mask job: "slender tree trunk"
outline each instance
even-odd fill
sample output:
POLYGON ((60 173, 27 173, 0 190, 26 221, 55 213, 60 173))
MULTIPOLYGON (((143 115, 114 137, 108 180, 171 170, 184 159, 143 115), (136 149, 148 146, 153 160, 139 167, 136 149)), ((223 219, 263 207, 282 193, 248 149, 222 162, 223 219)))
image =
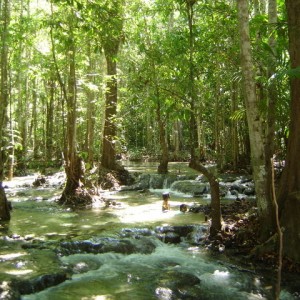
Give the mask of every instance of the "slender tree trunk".
MULTIPOLYGON (((93 144, 94 146, 95 126, 95 109, 96 95, 95 91, 94 91, 89 88, 88 88, 86 92, 87 98, 87 110, 86 117, 87 121, 86 142, 87 162, 88 162, 90 166, 92 166, 94 161, 94 149, 93 144)), ((91 75, 95 68, 94 65, 94 59, 91 52, 89 46, 89 64, 88 71, 91 75)), ((94 78, 91 78, 92 81, 94 81, 94 78)))
MULTIPOLYGON (((271 202, 269 209, 272 211, 272 217, 270 221, 272 228, 276 228, 275 208, 273 199, 272 184, 273 184, 272 173, 273 166, 271 164, 275 149, 274 150, 275 140, 275 128, 276 114, 277 92, 277 88, 276 83, 274 78, 271 82, 268 88, 268 104, 267 121, 266 136, 265 153, 266 169, 267 173, 266 180, 266 196, 269 202, 271 202)), ((274 55, 270 55, 270 59, 268 63, 268 78, 272 78, 276 72, 276 37, 277 15, 277 0, 268 0, 268 13, 270 36, 269 41, 269 45, 274 55)))
MULTIPOLYGON (((239 151, 238 129, 238 123, 236 120, 232 120, 231 127, 231 131, 232 151, 232 161, 233 169, 236 170, 237 170, 238 161, 239 151)), ((234 81, 232 88, 232 95, 231 110, 233 114, 237 109, 238 108, 237 101, 237 94, 236 90, 237 86, 235 82, 234 81)))
POLYGON ((252 57, 249 29, 249 21, 248 0, 238 0, 238 12, 240 33, 241 53, 241 59, 242 71, 244 79, 244 90, 245 102, 251 149, 251 163, 253 171, 259 217, 261 225, 261 238, 266 239, 274 229, 272 226, 273 215, 272 204, 266 196, 266 183, 265 179, 267 174, 265 162, 265 151, 264 147, 265 143, 263 132, 263 125, 261 121, 255 87, 254 68, 252 57))
MULTIPOLYGON (((28 150, 29 138, 30 136, 28 132, 29 128, 29 122, 30 118, 27 117, 30 115, 29 96, 29 77, 27 76, 28 68, 26 68, 31 55, 29 48, 25 46, 22 39, 20 39, 18 47, 19 63, 19 72, 17 77, 18 95, 18 117, 19 129, 21 137, 22 149, 20 155, 20 160, 18 163, 24 173, 26 169, 26 163, 25 159, 28 154, 28 150)), ((30 18, 30 14, 29 1, 25 1, 21 0, 20 16, 19 17, 21 21, 24 17, 24 12, 28 12, 25 17, 30 18)))
POLYGON ((194 16, 194 6, 197 1, 192 1, 186 0, 186 6, 188 18, 189 36, 189 86, 190 84, 188 95, 189 95, 190 113, 190 157, 191 155, 189 166, 194 169, 204 174, 207 178, 210 184, 211 192, 211 198, 212 222, 210 232, 211 237, 214 237, 221 229, 221 215, 220 202, 219 187, 219 183, 216 177, 197 160, 196 151, 194 150, 198 149, 198 143, 196 113, 196 102, 195 79, 194 52, 194 34, 193 30, 194 16))
MULTIPOLYGON (((155 106, 156 120, 158 124, 159 139, 160 153, 160 160, 159 165, 157 170, 159 174, 168 174, 169 153, 169 149, 167 141, 166 131, 165 126, 167 121, 163 119, 162 112, 161 101, 162 101, 160 93, 159 80, 157 74, 157 68, 153 59, 150 57, 151 63, 152 73, 152 77, 154 92, 155 102, 155 106)), ((153 50, 152 44, 149 31, 147 34, 147 41, 149 50, 152 52, 153 50)), ((145 18, 145 28, 147 28, 147 23, 145 18)))
POLYGON ((33 136, 32 144, 33 148, 33 155, 35 160, 38 159, 38 146, 37 123, 37 103, 38 99, 37 94, 37 85, 36 81, 34 81, 32 91, 33 96, 32 97, 33 106, 32 109, 32 113, 31 126, 29 134, 31 136, 33 136))
POLYGON ((167 174, 168 172, 169 152, 168 143, 167 145, 166 135, 165 122, 162 120, 160 102, 159 95, 157 95, 158 99, 157 100, 157 105, 156 112, 159 129, 159 137, 161 149, 161 154, 160 163, 158 167, 158 173, 161 174, 167 174))
POLYGON ((66 56, 68 61, 69 70, 68 71, 68 84, 66 86, 61 76, 56 58, 55 45, 53 37, 53 28, 50 33, 52 45, 52 55, 58 80, 62 90, 63 99, 66 101, 67 109, 66 138, 66 143, 64 146, 64 157, 66 177, 67 177, 66 184, 60 199, 60 203, 68 205, 77 206, 81 204, 90 204, 92 199, 88 194, 83 192, 81 187, 84 180, 84 167, 82 159, 78 156, 76 147, 77 145, 77 128, 76 124, 77 120, 77 112, 76 114, 77 102, 76 75, 76 42, 74 32, 73 16, 71 12, 69 15, 69 42, 66 56))
POLYGON ((9 0, 3 0, 3 2, 0 13, 1 14, 0 18, 1 22, 0 24, 1 32, 1 79, 0 102, 0 221, 5 221, 10 219, 10 212, 5 192, 3 187, 4 173, 5 150, 4 147, 4 131, 6 127, 7 121, 7 110, 9 94, 8 91, 8 40, 9 29, 8 28, 10 20, 10 11, 9 0))
POLYGON ((54 78, 51 78, 48 83, 49 87, 49 93, 50 93, 48 102, 46 99, 47 110, 46 108, 46 157, 47 161, 51 161, 53 153, 53 138, 54 118, 54 109, 55 89, 55 82, 54 78))
POLYGON ((198 143, 196 113, 196 108, 195 101, 196 103, 195 81, 195 77, 194 54, 194 41, 195 39, 193 30, 194 20, 194 6, 196 2, 186 0, 186 9, 188 18, 189 40, 189 87, 188 94, 189 98, 190 114, 190 126, 189 131, 190 135, 189 138, 190 142, 190 146, 191 164, 193 164, 197 161, 196 150, 198 147, 198 143))
MULTIPOLYGON (((75 56, 76 51, 74 41, 70 44, 68 53, 69 57, 69 70, 68 85, 67 108, 67 148, 65 152, 65 167, 67 178, 66 185, 61 198, 61 202, 68 204, 73 204, 74 200, 72 196, 74 196, 77 190, 81 185, 84 178, 84 170, 82 166, 82 160, 77 156, 76 141, 76 122, 77 118, 76 113, 76 79, 75 56)), ((74 38, 72 34, 70 35, 74 38)))
POLYGON ((10 141, 10 146, 8 152, 9 152, 8 156, 7 171, 7 176, 9 181, 13 179, 14 174, 15 156, 15 134, 13 118, 12 107, 12 99, 10 95, 9 100, 9 121, 10 141))

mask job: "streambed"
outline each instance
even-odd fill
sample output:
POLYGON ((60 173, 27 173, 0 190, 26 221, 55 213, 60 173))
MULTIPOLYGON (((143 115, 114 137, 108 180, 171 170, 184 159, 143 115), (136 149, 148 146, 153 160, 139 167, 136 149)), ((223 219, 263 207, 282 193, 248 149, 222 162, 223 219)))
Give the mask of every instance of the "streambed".
MULTIPOLYGON (((73 211, 57 205, 54 201, 55 197, 60 194, 59 184, 46 188, 32 188, 32 183, 37 176, 29 176, 16 179, 11 183, 7 183, 7 193, 13 204, 12 218, 7 227, 1 228, 0 282, 17 279, 30 280, 46 274, 55 274, 59 272, 67 272, 71 276, 61 283, 41 291, 22 296, 22 299, 100 299, 136 300, 143 299, 271 299, 270 287, 273 283, 272 275, 260 273, 237 266, 219 256, 214 257, 202 247, 184 239, 176 245, 166 243, 152 234, 122 236, 125 227, 130 232, 153 232, 158 228, 169 226, 182 226, 186 225, 205 226, 204 214, 184 213, 179 212, 179 204, 209 203, 209 199, 194 198, 171 192, 171 211, 165 214, 161 210, 161 190, 114 192, 107 193, 106 197, 122 204, 104 209, 100 207, 82 211, 73 211), (83 252, 66 254, 58 251, 62 243, 73 243, 77 241, 87 241, 95 244, 104 239, 120 241, 125 238, 128 243, 145 245, 150 244, 152 250, 147 252, 139 251, 120 253, 113 251, 95 253, 83 252), (37 245, 37 247, 24 247, 24 245, 37 245)), ((288 281, 282 290, 281 299, 297 299, 297 285, 294 281, 300 278, 294 277, 290 286, 288 281)), ((143 169, 150 173, 155 169, 150 165, 143 169)), ((180 166, 180 173, 189 171, 180 166)), ((178 166, 174 165, 174 172, 178 172, 178 166)), ((132 166, 133 170, 139 166, 132 166)))

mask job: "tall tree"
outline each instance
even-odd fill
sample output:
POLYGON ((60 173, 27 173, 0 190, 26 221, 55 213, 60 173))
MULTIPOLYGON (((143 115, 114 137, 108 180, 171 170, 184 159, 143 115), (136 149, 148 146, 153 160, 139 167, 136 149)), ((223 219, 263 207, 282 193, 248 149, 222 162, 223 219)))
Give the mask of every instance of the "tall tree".
POLYGON ((271 51, 269 55, 268 66, 268 78, 270 78, 270 84, 268 88, 267 119, 266 137, 265 150, 265 157, 266 171, 267 173, 265 186, 266 190, 266 198, 268 199, 268 203, 270 203, 269 208, 271 210, 270 219, 270 228, 275 228, 275 212, 272 199, 272 168, 271 164, 272 160, 275 150, 275 136, 276 114, 277 93, 277 89, 276 80, 271 79, 275 77, 276 69, 276 38, 277 16, 277 0, 268 0, 268 13, 269 35, 269 44, 271 51))
POLYGON ((248 0, 237 0, 240 35, 241 59, 241 65, 244 83, 244 93, 247 119, 249 131, 251 154, 251 163, 252 167, 256 193, 259 219, 261 226, 261 231, 262 239, 266 238, 273 232, 272 223, 273 217, 272 202, 266 196, 266 191, 265 182, 267 171, 265 161, 265 151, 264 147, 265 143, 262 119, 260 113, 258 100, 256 94, 254 65, 252 55, 249 28, 249 17, 248 0))
POLYGON ((4 172, 5 150, 5 131, 7 123, 7 109, 9 97, 8 74, 8 40, 10 17, 10 7, 9 0, 3 0, 1 4, 0 16, 1 40, 1 70, 0 103, 0 221, 10 219, 10 213, 7 200, 4 189, 2 184, 4 179, 4 172))
POLYGON ((279 203, 281 210, 281 226, 285 229, 283 234, 284 238, 284 253, 289 257, 295 261, 300 262, 300 254, 298 250, 300 246, 300 238, 299 234, 300 230, 300 221, 299 217, 300 213, 300 163, 299 159, 300 143, 300 0, 285 0, 288 19, 289 51, 291 64, 290 79, 291 100, 290 107, 290 120, 288 144, 285 168, 283 172, 280 184, 279 197, 279 203))
POLYGON ((102 23, 103 28, 101 31, 100 36, 104 50, 107 66, 107 76, 105 98, 106 96, 105 109, 105 120, 102 141, 102 148, 101 165, 105 168, 113 170, 118 168, 116 161, 116 118, 118 98, 117 73, 117 58, 123 34, 122 30, 123 28, 123 7, 122 0, 115 0, 107 2, 106 10, 107 14, 107 19, 102 23))
POLYGON ((190 111, 189 129, 190 155, 190 161, 189 166, 194 169, 202 173, 206 176, 209 182, 211 190, 211 214, 212 220, 211 224, 210 233, 211 237, 215 237, 221 229, 221 215, 220 200, 219 183, 216 175, 201 164, 198 159, 195 152, 198 147, 198 133, 197 129, 196 106, 196 99, 197 97, 195 83, 196 72, 195 67, 195 35, 193 30, 194 26, 194 7, 198 0, 185 0, 186 10, 188 22, 188 46, 189 52, 188 56, 189 66, 188 78, 189 78, 188 100, 190 111))
MULTIPOLYGON (((64 81, 59 68, 56 52, 57 50, 53 34, 53 28, 51 28, 52 54, 57 76, 62 92, 63 98, 66 103, 67 108, 66 139, 64 146, 64 156, 65 170, 67 178, 65 187, 60 200, 61 203, 69 205, 80 205, 81 199, 85 201, 85 204, 90 204, 91 199, 88 194, 84 193, 84 195, 88 197, 83 197, 83 190, 82 190, 84 175, 84 169, 82 160, 79 156, 77 148, 77 94, 76 71, 77 38, 78 22, 75 8, 67 3, 64 7, 65 16, 63 30, 65 30, 62 36, 68 35, 67 40, 64 40, 65 44, 65 49, 64 47, 66 62, 67 76, 66 82, 64 81)), ((53 6, 52 8, 52 15, 53 13, 53 6)))

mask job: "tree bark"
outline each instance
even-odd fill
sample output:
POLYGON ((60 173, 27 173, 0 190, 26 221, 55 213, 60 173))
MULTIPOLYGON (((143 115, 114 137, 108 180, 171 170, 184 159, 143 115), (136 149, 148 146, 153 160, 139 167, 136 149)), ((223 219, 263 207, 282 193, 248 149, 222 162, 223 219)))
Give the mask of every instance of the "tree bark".
POLYGON ((158 167, 158 173, 161 174, 167 174, 168 172, 169 152, 166 136, 165 122, 162 120, 160 103, 160 99, 157 99, 158 102, 156 111, 158 124, 159 128, 159 137, 161 149, 161 154, 160 163, 158 167))
POLYGON ((197 1, 193 1, 185 0, 188 19, 189 37, 189 91, 188 91, 190 110, 190 126, 189 130, 190 134, 190 161, 189 166, 194 169, 202 173, 206 176, 209 181, 211 189, 211 206, 212 214, 211 212, 212 221, 210 231, 210 236, 213 237, 221 230, 221 212, 220 205, 219 184, 217 178, 202 165, 198 162, 196 154, 196 150, 198 147, 198 132, 196 114, 196 102, 195 79, 194 52, 194 40, 195 38, 193 30, 194 18, 194 6, 197 1))
POLYGON ((116 57, 118 50, 119 43, 117 43, 114 49, 109 48, 105 49, 105 54, 107 65, 107 77, 108 75, 105 97, 106 95, 105 110, 105 120, 103 133, 102 146, 102 150, 101 163, 102 167, 113 170, 117 168, 116 159, 116 151, 115 147, 116 133, 116 120, 115 120, 117 109, 117 102, 118 98, 117 91, 117 68, 116 57))
MULTIPOLYGON (((300 239, 299 235, 300 229, 300 221, 299 217, 300 211, 300 163, 299 159, 300 145, 300 78, 299 76, 290 78, 291 99, 290 110, 290 118, 289 135, 286 160, 286 164, 281 179, 278 199, 281 216, 281 226, 285 229, 283 234, 284 240, 284 254, 296 262, 300 263, 300 255, 299 251, 300 243, 300 239)), ((293 69, 300 67, 300 0, 285 0, 288 18, 289 48, 291 67, 293 69)))
POLYGON ((198 163, 193 163, 195 164, 190 163, 190 167, 202 173, 208 180, 210 185, 211 193, 211 222, 210 233, 210 237, 215 237, 221 229, 221 215, 220 198, 219 183, 217 178, 215 175, 202 165, 198 163))
POLYGON ((193 29, 194 19, 194 6, 197 1, 190 1, 186 0, 186 9, 188 18, 189 40, 189 87, 188 94, 189 98, 190 114, 190 118, 189 122, 190 127, 189 129, 190 137, 189 135, 190 149, 190 157, 191 165, 195 165, 197 161, 196 150, 198 147, 198 136, 197 125, 196 114, 195 110, 196 110, 195 100, 196 96, 195 89, 195 77, 194 54, 194 46, 195 38, 193 29))
MULTIPOLYGON (((73 23, 73 16, 71 12, 69 15, 69 42, 66 56, 68 61, 69 70, 68 75, 68 83, 66 86, 60 74, 56 58, 55 47, 53 36, 53 31, 51 28, 52 53, 54 64, 56 69, 57 77, 63 93, 63 97, 66 102, 67 106, 66 142, 64 146, 64 154, 65 170, 67 178, 65 187, 60 198, 60 203, 73 206, 80 205, 81 196, 83 195, 81 187, 84 180, 84 169, 82 159, 78 156, 76 147, 77 143, 77 130, 76 126, 77 116, 76 110, 77 104, 76 73, 76 63, 75 59, 76 55, 76 47, 73 23)), ((91 202, 91 198, 87 196, 86 200, 91 202)), ((87 202, 83 204, 91 204, 87 202)))
POLYGON ((76 78, 75 55, 76 50, 74 42, 75 43, 73 34, 71 29, 70 35, 73 39, 69 46, 68 52, 69 58, 69 70, 68 83, 67 106, 67 149, 65 149, 65 169, 67 177, 66 185, 62 194, 61 200, 60 201, 65 204, 74 204, 73 196, 76 194, 77 189, 81 186, 84 179, 84 168, 82 168, 82 160, 78 156, 76 146, 77 141, 76 136, 77 131, 76 124, 77 117, 76 110, 76 78))
POLYGON ((48 83, 50 92, 49 99, 46 103, 47 107, 46 112, 46 158, 48 162, 52 159, 53 145, 53 131, 54 125, 53 127, 54 121, 54 109, 55 89, 55 82, 54 78, 51 78, 48 83))
POLYGON ((0 221, 10 220, 10 213, 7 200, 4 189, 2 184, 4 179, 4 162, 5 158, 4 131, 6 126, 7 120, 7 110, 9 94, 8 93, 8 38, 9 30, 8 28, 10 20, 10 11, 9 0, 4 0, 0 11, 1 15, 1 25, 0 23, 1 29, 1 80, 0 103, 0 221))
MULTIPOLYGON (((271 80, 270 84, 268 88, 268 104, 266 133, 265 156, 266 170, 267 174, 266 179, 266 197, 268 200, 268 202, 274 203, 273 200, 272 183, 273 185, 272 172, 273 167, 271 164, 275 149, 275 130, 276 114, 277 92, 277 88, 275 80, 271 80)), ((268 78, 272 78, 276 72, 276 35, 275 30, 277 23, 277 0, 268 0, 268 19, 270 34, 269 41, 269 45, 274 55, 270 55, 270 58, 268 62, 268 78)), ((277 227, 276 226, 276 217, 275 208, 274 204, 269 206, 272 211, 271 226, 273 228, 277 227)))
MULTIPOLYGON (((85 146, 87 154, 87 161, 91 167, 93 166, 94 158, 94 149, 93 144, 94 146, 95 127, 96 109, 95 105, 96 99, 96 92, 92 90, 88 87, 86 91, 87 99, 87 108, 86 117, 87 121, 86 140, 85 146)), ((88 71, 91 75, 95 68, 94 63, 94 58, 91 52, 90 45, 89 48, 89 62, 88 71)), ((94 77, 92 77, 91 80, 94 84, 94 77)))
MULTIPOLYGON (((279 199, 281 207, 284 205, 285 198, 291 193, 300 190, 300 162, 299 158, 300 144, 300 77, 290 78, 291 100, 290 108, 290 118, 289 135, 287 152, 286 163, 282 178, 279 199)), ((292 69, 300 67, 300 0, 286 0, 286 5, 288 16, 289 40, 289 50, 292 69)))
POLYGON ((244 79, 244 92, 247 120, 250 140, 251 156, 251 165, 252 165, 258 209, 259 221, 262 224, 260 233, 263 240, 268 238, 269 236, 274 230, 272 226, 273 215, 272 204, 266 196, 266 183, 265 179, 267 174, 265 162, 265 141, 263 131, 263 126, 260 115, 259 106, 256 95, 254 72, 254 66, 252 58, 250 38, 249 27, 249 21, 248 0, 237 0, 240 35, 241 59, 242 72, 244 79))

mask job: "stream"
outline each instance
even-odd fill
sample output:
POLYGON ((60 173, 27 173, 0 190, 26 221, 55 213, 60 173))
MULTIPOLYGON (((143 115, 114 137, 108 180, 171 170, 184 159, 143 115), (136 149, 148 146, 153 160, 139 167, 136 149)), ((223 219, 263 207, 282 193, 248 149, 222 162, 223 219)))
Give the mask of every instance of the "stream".
MULTIPOLYGON (((5 226, 0 227, 0 283, 22 280, 32 282, 43 275, 65 273, 69 276, 59 283, 44 289, 37 289, 30 293, 22 293, 21 300, 38 300, 49 299, 62 300, 93 299, 97 300, 206 299, 271 299, 271 289, 276 274, 246 268, 230 260, 221 254, 212 254, 194 241, 205 238, 207 224, 203 213, 180 213, 179 208, 180 204, 185 203, 189 205, 209 203, 210 197, 198 197, 174 191, 168 186, 158 189, 105 192, 104 196, 116 204, 105 208, 101 206, 86 210, 72 210, 58 205, 55 200, 61 193, 62 174, 58 173, 51 177, 49 186, 33 188, 32 184, 37 175, 14 178, 12 182, 5 182, 6 193, 13 206, 10 222, 5 226), (165 228, 183 228, 190 225, 190 232, 177 243, 168 243, 165 228), (171 210, 165 214, 161 209, 161 196, 164 191, 170 192, 171 198, 170 202, 171 210)), ((295 275, 284 278, 280 299, 300 299, 300 277, 295 275)), ((156 169, 155 164, 131 164, 126 166, 130 172, 154 174, 156 169)), ((170 173, 198 175, 183 164, 170 164, 170 173)), ((231 201, 235 198, 228 197, 227 201, 231 201)))

